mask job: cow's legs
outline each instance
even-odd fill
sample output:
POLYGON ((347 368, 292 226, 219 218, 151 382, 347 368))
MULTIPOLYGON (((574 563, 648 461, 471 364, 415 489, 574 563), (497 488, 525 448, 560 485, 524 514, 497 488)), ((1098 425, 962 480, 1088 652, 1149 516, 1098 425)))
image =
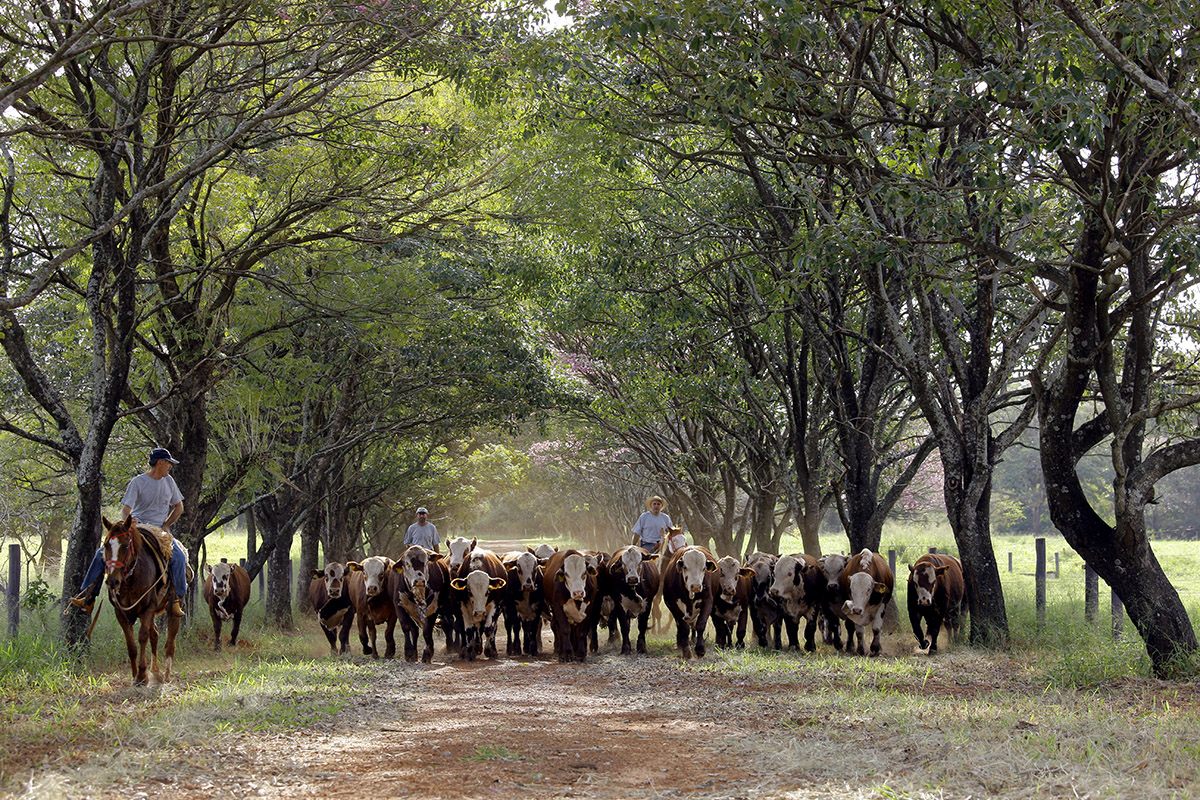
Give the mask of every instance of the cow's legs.
POLYGON ((799 625, 799 620, 787 615, 784 619, 788 641, 788 649, 799 649, 798 633, 799 625))
POLYGON ((631 622, 629 613, 623 610, 616 614, 616 620, 619 627, 622 641, 621 654, 623 655, 632 653, 632 648, 630 638, 630 628, 631 622))
POLYGON ((221 618, 215 613, 211 614, 213 630, 213 637, 214 643, 213 647, 214 651, 221 651, 221 635, 223 624, 221 618))
POLYGON ((743 608, 738 619, 737 630, 737 638, 736 645, 737 649, 744 649, 745 645, 745 639, 747 624, 748 609, 743 608))
POLYGON ((918 609, 912 609, 909 614, 910 618, 910 623, 918 643, 919 648, 924 649, 930 646, 922 629, 922 612, 918 609))
POLYGON ((647 604, 647 608, 642 614, 638 616, 638 637, 636 647, 637 653, 642 654, 647 653, 646 638, 648 628, 650 624, 650 615, 651 613, 649 604, 647 604))
POLYGON ((870 646, 870 654, 873 658, 879 656, 881 652, 881 633, 883 621, 882 618, 883 614, 882 609, 873 621, 871 626, 872 632, 872 642, 870 646))
POLYGON ((805 644, 804 649, 808 652, 813 652, 816 650, 815 643, 815 637, 819 612, 812 610, 806 620, 805 635, 805 644))

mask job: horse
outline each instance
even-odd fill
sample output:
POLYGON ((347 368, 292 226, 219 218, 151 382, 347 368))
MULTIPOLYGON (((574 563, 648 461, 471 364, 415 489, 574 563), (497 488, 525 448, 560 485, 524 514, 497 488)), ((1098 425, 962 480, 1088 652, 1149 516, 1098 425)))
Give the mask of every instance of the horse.
POLYGON ((150 673, 163 682, 169 681, 180 618, 167 615, 167 636, 164 650, 165 666, 160 675, 158 659, 158 631, 154 623, 155 617, 166 612, 175 593, 167 569, 167 560, 151 550, 157 546, 153 533, 140 527, 132 517, 122 522, 113 523, 102 517, 107 532, 104 544, 106 582, 117 620, 124 633, 133 678, 136 685, 145 685, 147 681, 146 647, 149 642, 151 653, 150 673), (136 648, 133 625, 140 622, 136 648))

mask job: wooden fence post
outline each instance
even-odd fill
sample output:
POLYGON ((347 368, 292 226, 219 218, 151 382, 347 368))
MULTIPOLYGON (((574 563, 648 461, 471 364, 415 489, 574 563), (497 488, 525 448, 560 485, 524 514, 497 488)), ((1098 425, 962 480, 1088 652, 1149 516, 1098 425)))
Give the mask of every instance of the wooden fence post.
POLYGON ((1013 571, 1013 554, 1010 550, 1008 553, 1008 570, 1011 574, 1013 571))
POLYGON ((20 589, 21 573, 21 550, 19 544, 9 544, 9 573, 7 589, 8 617, 8 629, 10 638, 16 638, 19 628, 20 589))
POLYGON ((1060 552, 1056 550, 1055 554, 1055 565, 1056 563, 1055 572, 1055 577, 1056 579, 1060 577, 1060 552))
POLYGON ((1045 629, 1046 607, 1046 539, 1040 537, 1035 540, 1036 563, 1035 570, 1035 591, 1037 615, 1037 631, 1041 631, 1045 629))
POLYGON ((1098 595, 1098 574, 1087 564, 1084 565, 1085 585, 1085 618, 1087 622, 1094 623, 1098 615, 1099 604, 1098 595))
POLYGON ((1119 597, 1114 589, 1111 593, 1112 621, 1112 634, 1114 640, 1120 640, 1123 632, 1124 618, 1123 602, 1119 597))

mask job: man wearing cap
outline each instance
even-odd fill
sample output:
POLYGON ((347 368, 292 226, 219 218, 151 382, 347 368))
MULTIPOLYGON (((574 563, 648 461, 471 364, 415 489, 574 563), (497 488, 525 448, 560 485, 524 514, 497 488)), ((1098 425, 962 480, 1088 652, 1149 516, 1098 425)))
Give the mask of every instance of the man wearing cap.
POLYGON ((417 521, 408 527, 404 541, 406 547, 414 544, 439 553, 439 536, 435 525, 427 520, 428 512, 425 507, 418 507, 417 512, 417 521))
POLYGON ((660 496, 652 496, 646 502, 647 511, 642 513, 631 530, 635 535, 634 543, 649 551, 655 550, 662 541, 664 529, 672 527, 671 519, 663 510, 665 503, 660 496))
MULTIPOLYGON (((165 448, 155 448, 150 451, 148 468, 130 481, 123 496, 121 512, 123 521, 133 517, 140 526, 152 529, 155 533, 170 536, 170 526, 183 514, 183 497, 174 480, 169 474, 171 467, 179 463, 165 448)), ((70 600, 71 604, 87 613, 91 612, 96 597, 99 593, 104 567, 103 548, 99 548, 84 578, 81 592, 70 600)), ((169 611, 172 616, 183 617, 184 612, 180 601, 186 593, 186 553, 178 541, 171 538, 171 554, 168 564, 176 594, 169 611)))

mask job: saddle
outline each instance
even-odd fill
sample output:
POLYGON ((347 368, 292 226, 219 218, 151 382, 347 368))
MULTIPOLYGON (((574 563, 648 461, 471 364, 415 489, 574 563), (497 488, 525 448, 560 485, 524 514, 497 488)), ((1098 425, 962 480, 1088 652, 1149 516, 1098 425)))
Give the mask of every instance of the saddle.
POLYGON ((139 523, 138 526, 142 532, 145 541, 151 541, 157 546, 157 551, 166 561, 170 560, 172 554, 174 537, 168 532, 164 532, 160 528, 139 523))

